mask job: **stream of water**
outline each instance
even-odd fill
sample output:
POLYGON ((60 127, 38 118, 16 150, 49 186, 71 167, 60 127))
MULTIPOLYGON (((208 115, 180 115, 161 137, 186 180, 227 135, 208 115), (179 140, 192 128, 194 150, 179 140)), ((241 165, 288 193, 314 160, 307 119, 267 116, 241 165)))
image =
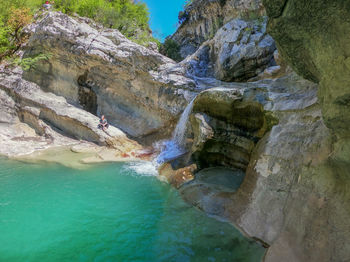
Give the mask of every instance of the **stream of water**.
POLYGON ((190 115, 192 111, 195 98, 193 98, 191 102, 187 105, 180 118, 172 135, 172 138, 169 140, 161 143, 161 151, 156 160, 156 161, 158 165, 162 163, 167 162, 178 157, 179 156, 185 153, 184 144, 185 146, 185 136, 187 125, 188 120, 190 115))
POLYGON ((220 222, 185 204, 176 191, 156 178, 150 163, 105 164, 90 167, 84 170, 76 170, 54 164, 28 164, 6 160, 0 160, 0 261, 12 262, 23 261, 165 261, 241 261, 260 261, 265 250, 254 242, 245 238, 229 224, 220 222))

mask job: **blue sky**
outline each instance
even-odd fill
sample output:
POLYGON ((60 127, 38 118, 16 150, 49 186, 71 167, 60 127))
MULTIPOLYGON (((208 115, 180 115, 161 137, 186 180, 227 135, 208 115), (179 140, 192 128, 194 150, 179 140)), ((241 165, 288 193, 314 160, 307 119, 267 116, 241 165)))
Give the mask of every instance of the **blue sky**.
POLYGON ((178 20, 178 14, 182 9, 185 0, 141 0, 146 3, 149 9, 150 15, 150 25, 155 37, 159 38, 163 40, 167 36, 175 32, 176 28, 176 24, 178 20))

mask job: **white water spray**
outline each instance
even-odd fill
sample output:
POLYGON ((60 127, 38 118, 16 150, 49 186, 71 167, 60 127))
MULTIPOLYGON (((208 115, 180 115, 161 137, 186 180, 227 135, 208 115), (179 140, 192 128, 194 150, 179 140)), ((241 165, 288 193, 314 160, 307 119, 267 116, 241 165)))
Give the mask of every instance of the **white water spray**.
POLYGON ((186 107, 179 120, 175 129, 173 133, 172 140, 180 147, 184 145, 184 137, 186 130, 187 124, 189 117, 189 116, 192 111, 193 107, 194 99, 192 99, 192 100, 186 107))
POLYGON ((175 158, 185 153, 185 148, 184 150, 185 142, 185 134, 188 120, 190 115, 192 111, 195 98, 194 98, 186 107, 181 116, 173 133, 172 138, 172 139, 163 143, 161 152, 157 158, 156 163, 160 164, 175 158))

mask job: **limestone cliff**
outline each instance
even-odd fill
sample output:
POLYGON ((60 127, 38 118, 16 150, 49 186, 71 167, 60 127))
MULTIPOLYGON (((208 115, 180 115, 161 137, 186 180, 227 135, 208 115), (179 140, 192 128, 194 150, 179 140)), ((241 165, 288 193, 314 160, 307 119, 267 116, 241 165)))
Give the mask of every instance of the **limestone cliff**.
MULTIPOLYGON (((191 182, 189 174, 183 181, 172 178, 186 200, 208 213, 233 223, 249 236, 259 240, 269 247, 264 261, 350 261, 350 196, 349 192, 350 180, 349 106, 348 99, 350 90, 349 67, 347 62, 349 55, 349 6, 346 1, 298 0, 273 1, 265 0, 264 4, 269 17, 268 32, 275 40, 283 61, 275 53, 274 62, 265 66, 264 73, 252 73, 252 67, 238 65, 236 58, 245 51, 245 45, 232 29, 220 34, 220 28, 213 39, 203 42, 195 53, 182 62, 203 90, 194 101, 193 110, 187 130, 187 155, 170 163, 174 169, 189 165, 198 167, 191 182), (284 64, 289 64, 300 76, 288 69, 273 76, 268 74, 284 64), (216 80, 233 81, 258 80, 266 77, 271 78, 249 83, 226 83, 216 80), (225 53, 227 63, 220 63, 220 50, 231 50, 225 53), (242 176, 243 171, 246 176, 238 188, 235 179, 242 176), (232 39, 230 48, 224 45, 228 38, 232 39), (238 39, 240 43, 236 49, 232 48, 238 39), (260 75, 249 80, 254 74, 260 75), (224 68, 231 62, 233 66, 224 68)), ((182 33, 189 41, 181 40, 186 49, 192 37, 182 33)), ((259 56, 251 48, 247 54, 255 54, 255 62, 259 56)), ((226 25, 237 23, 241 19, 233 19, 226 25)))
POLYGON ((259 20, 247 21, 239 19, 234 19, 229 22, 219 29, 213 38, 203 43, 195 53, 185 59, 182 63, 187 69, 188 74, 197 77, 214 77, 219 80, 231 82, 232 81, 246 81, 255 78, 262 73, 269 67, 276 66, 274 59, 274 53, 276 49, 274 41, 270 35, 266 34, 266 19, 262 16, 259 20))
POLYGON ((91 142, 104 146, 108 146, 127 156, 142 147, 128 137, 136 137, 139 141, 150 135, 157 137, 167 135, 182 109, 193 96, 194 82, 185 76, 183 67, 179 67, 171 60, 156 52, 131 42, 116 30, 105 29, 86 18, 68 16, 58 12, 46 12, 25 30, 30 36, 27 45, 18 53, 26 58, 44 53, 49 54, 50 59, 41 61, 26 72, 5 63, 0 68, 0 106, 2 110, 0 128, 1 154, 12 156, 21 155, 56 146, 80 144, 79 140, 91 142), (101 113, 105 115, 111 125, 106 133, 97 128, 98 117, 101 113))
MULTIPOLYGON (((188 75, 196 77, 212 77, 224 81, 246 81, 257 77, 270 67, 277 66, 273 56, 276 49, 274 41, 271 36, 267 34, 266 29, 267 18, 264 16, 264 9, 260 1, 211 1, 197 0, 191 2, 182 15, 186 16, 183 23, 171 38, 181 45, 180 52, 183 58, 187 58, 181 63, 186 67, 188 75)), ((275 73, 280 68, 276 68, 270 71, 275 73)))
POLYGON ((180 45, 180 55, 184 58, 191 54, 193 54, 203 42, 213 37, 219 28, 234 18, 238 18, 249 19, 256 18, 264 13, 264 9, 260 0, 196 0, 191 2, 179 16, 179 17, 182 22, 175 34, 170 37, 180 45))
POLYGON ((32 34, 25 49, 24 56, 33 56, 40 53, 48 53, 52 55, 51 59, 42 63, 24 74, 25 79, 36 83, 44 90, 65 97, 69 103, 82 108, 94 114, 104 114, 113 125, 117 126, 131 136, 139 138, 149 135, 162 128, 169 126, 176 118, 191 97, 191 90, 194 86, 193 81, 183 76, 182 68, 177 68, 173 61, 156 52, 134 43, 127 39, 118 30, 105 29, 95 24, 90 20, 77 17, 73 18, 57 12, 51 12, 46 14, 27 30, 32 34))

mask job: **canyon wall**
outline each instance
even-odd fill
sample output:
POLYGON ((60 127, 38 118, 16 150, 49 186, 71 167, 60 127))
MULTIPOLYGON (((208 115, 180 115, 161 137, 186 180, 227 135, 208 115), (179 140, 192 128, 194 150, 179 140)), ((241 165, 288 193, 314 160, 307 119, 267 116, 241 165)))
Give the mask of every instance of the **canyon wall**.
POLYGON ((154 134, 169 135, 177 119, 188 103, 197 94, 187 127, 186 140, 187 154, 181 159, 173 160, 170 164, 177 169, 191 165, 192 177, 176 184, 185 200, 210 214, 234 224, 249 236, 261 242, 268 248, 264 261, 348 261, 350 246, 350 194, 348 189, 350 185, 349 92, 349 7, 344 1, 298 0, 264 1, 269 20, 258 15, 265 14, 259 1, 224 1, 196 0, 188 8, 189 16, 173 37, 183 46, 183 55, 192 54, 179 64, 151 50, 129 41, 116 30, 105 29, 87 19, 67 16, 56 12, 46 13, 27 29, 31 36, 24 50, 24 58, 43 53, 50 54, 50 58, 25 73, 18 69, 0 68, 0 107, 3 111, 0 127, 1 144, 11 140, 25 142, 49 143, 52 132, 62 134, 62 144, 70 144, 70 137, 108 145, 112 136, 116 148, 125 141, 137 147, 121 130, 115 128, 111 137, 97 128, 97 115, 105 114, 110 122, 130 136, 141 139, 154 134), (235 178, 245 176, 238 186, 233 187, 235 178), (24 124, 31 126, 34 130, 28 131, 24 124))
POLYGON ((265 12, 262 4, 260 0, 199 0, 191 2, 179 16, 179 18, 183 20, 181 24, 175 33, 170 37, 180 45, 180 55, 184 58, 196 51, 202 43, 214 36, 218 29, 231 20, 235 18, 247 19, 248 20, 255 19, 265 12))
MULTIPOLYGON (((188 165, 192 171, 194 163, 198 168, 192 178, 176 184, 184 198, 189 202, 213 216, 230 221, 249 236, 260 241, 268 248, 264 261, 348 261, 350 246, 350 194, 348 189, 350 185, 349 106, 348 100, 350 89, 349 69, 347 61, 349 49, 349 6, 346 1, 298 0, 272 1, 264 0, 264 4, 269 18, 267 31, 276 42, 278 50, 270 64, 262 66, 261 73, 250 74, 250 66, 232 67, 232 71, 226 69, 227 77, 217 72, 221 67, 213 57, 220 57, 219 42, 226 38, 238 39, 234 30, 225 30, 224 38, 215 36, 206 42, 205 36, 193 46, 194 53, 182 62, 204 90, 195 100, 187 131, 187 141, 188 157, 171 163, 174 169, 188 165), (240 177, 243 171, 246 177, 238 188, 230 186, 234 176, 240 177), (226 83, 229 81, 255 81, 247 83, 226 83), (222 172, 223 168, 229 168, 232 172, 222 172), (212 78, 226 81, 222 82, 212 78)), ((173 38, 184 44, 184 51, 193 39, 181 26, 173 38)), ((235 61, 244 50, 244 45, 237 45, 238 52, 227 52, 227 61, 235 61)), ((207 8, 206 13, 210 14, 211 2, 206 5, 201 1, 193 1, 207 8)), ((210 25, 212 19, 201 16, 201 23, 210 25)), ((218 9, 217 5, 211 12, 216 15, 218 9)), ((250 49, 249 54, 255 53, 250 49)), ((216 32, 224 29, 226 25, 216 32)))
POLYGON ((44 90, 65 97, 69 103, 82 108, 96 115, 104 114, 110 123, 120 128, 132 137, 141 138, 154 133, 171 125, 191 97, 194 86, 193 81, 185 77, 182 71, 172 60, 156 52, 134 43, 126 38, 118 30, 105 29, 95 24, 91 20, 77 17, 73 18, 57 12, 51 12, 46 14, 27 30, 31 35, 23 56, 28 57, 42 53, 51 54, 49 61, 44 61, 24 74, 24 78, 39 85, 44 90))

